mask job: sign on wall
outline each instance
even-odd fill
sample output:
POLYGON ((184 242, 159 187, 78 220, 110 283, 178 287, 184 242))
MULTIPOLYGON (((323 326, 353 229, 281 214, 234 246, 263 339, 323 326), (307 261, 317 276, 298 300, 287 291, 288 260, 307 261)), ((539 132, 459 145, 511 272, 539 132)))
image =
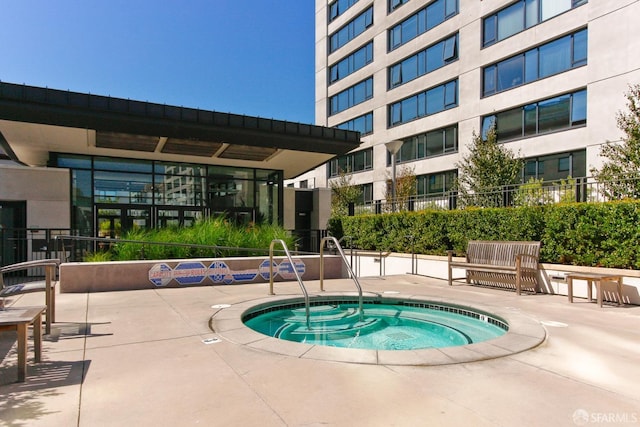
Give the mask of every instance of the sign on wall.
MULTIPOLYGON (((222 260, 215 260, 208 266, 199 261, 180 262, 173 268, 165 263, 159 263, 152 266, 149 270, 148 276, 150 281, 157 287, 166 286, 173 280, 182 285, 192 285, 207 284, 209 280, 214 284, 227 284, 252 282, 259 276, 266 280, 270 279, 269 259, 265 259, 257 265, 256 269, 233 270, 222 260)), ((279 276, 286 281, 295 279, 294 268, 301 277, 305 274, 306 267, 303 261, 299 259, 294 259, 292 267, 290 260, 284 260, 279 264, 273 260, 273 267, 274 279, 279 276)))

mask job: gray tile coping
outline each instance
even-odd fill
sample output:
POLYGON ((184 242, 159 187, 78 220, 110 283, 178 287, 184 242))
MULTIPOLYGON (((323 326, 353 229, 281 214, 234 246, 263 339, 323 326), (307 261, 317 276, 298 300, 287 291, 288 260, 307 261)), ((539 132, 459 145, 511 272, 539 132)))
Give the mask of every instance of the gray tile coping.
MULTIPOLYGON (((277 303, 301 301, 302 297, 282 296, 275 296, 247 301, 234 304, 227 308, 220 308, 211 316, 210 327, 220 338, 236 344, 259 350, 291 357, 329 361, 365 364, 419 366, 445 365, 479 361, 512 355, 537 347, 546 339, 546 332, 543 326, 536 320, 513 309, 497 307, 491 307, 464 301, 453 302, 442 298, 412 295, 399 293, 392 295, 381 295, 385 299, 421 301, 468 308, 473 311, 487 313, 505 321, 510 326, 506 334, 491 340, 467 345, 442 348, 403 350, 384 350, 350 349, 300 343, 277 339, 257 332, 244 325, 242 318, 245 313, 277 303)), ((338 297, 354 297, 354 292, 341 292, 310 296, 311 299, 330 299, 338 297)), ((367 293, 366 297, 379 294, 367 293)))

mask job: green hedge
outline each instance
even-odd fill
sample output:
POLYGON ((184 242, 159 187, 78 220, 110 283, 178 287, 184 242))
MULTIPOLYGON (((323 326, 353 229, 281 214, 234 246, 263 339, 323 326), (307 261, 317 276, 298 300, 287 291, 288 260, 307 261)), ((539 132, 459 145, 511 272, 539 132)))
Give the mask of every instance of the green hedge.
POLYGON ((541 262, 607 267, 640 269, 640 202, 625 201, 623 202, 561 204, 529 207, 472 209, 445 211, 402 212, 389 214, 331 218, 330 231, 339 238, 344 235, 353 237, 354 247, 369 250, 381 250, 407 253, 412 251, 412 243, 416 253, 444 255, 447 249, 452 249, 458 254, 463 254, 469 240, 533 240, 542 242, 541 262))

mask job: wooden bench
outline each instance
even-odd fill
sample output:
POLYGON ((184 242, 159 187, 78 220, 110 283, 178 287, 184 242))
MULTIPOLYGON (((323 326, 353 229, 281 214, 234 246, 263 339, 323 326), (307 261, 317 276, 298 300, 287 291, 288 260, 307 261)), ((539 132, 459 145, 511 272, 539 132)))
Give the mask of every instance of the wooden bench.
POLYGON ((454 268, 466 269, 466 283, 471 283, 494 286, 514 285, 516 291, 519 296, 523 287, 533 288, 538 293, 539 260, 540 242, 532 241, 468 241, 465 261, 453 260, 453 251, 448 251, 448 281, 451 286, 453 279, 452 272, 454 268))
POLYGON ((61 262, 57 259, 44 259, 18 263, 0 267, 0 298, 10 297, 16 295, 42 291, 45 291, 46 319, 46 334, 51 334, 51 324, 55 322, 55 301, 56 269, 61 262), (4 276, 11 272, 22 271, 26 271, 39 268, 44 270, 44 280, 42 280, 5 285, 5 280, 4 276))

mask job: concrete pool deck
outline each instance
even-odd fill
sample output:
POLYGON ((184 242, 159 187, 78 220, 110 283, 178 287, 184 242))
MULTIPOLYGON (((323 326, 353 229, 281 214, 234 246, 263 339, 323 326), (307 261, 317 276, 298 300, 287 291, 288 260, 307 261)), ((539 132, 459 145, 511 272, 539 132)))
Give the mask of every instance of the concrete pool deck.
MULTIPOLYGON (((388 291, 516 313, 544 326, 547 338, 533 349, 511 355, 476 362, 429 366, 350 363, 286 355, 230 341, 210 330, 210 318, 221 309, 211 307, 220 304, 238 305, 267 298, 268 284, 216 286, 97 293, 59 294, 52 334, 43 340, 43 363, 34 364, 30 353, 26 383, 16 383, 15 337, 8 333, 0 334, 0 425, 5 426, 185 426, 189 425, 296 426, 332 425, 345 426, 405 426, 428 425, 457 426, 505 426, 640 425, 640 306, 597 305, 578 298, 570 305, 566 297, 543 294, 515 296, 515 292, 459 285, 449 287, 445 281, 421 276, 402 275, 359 279, 365 292, 380 293, 388 291)), ((325 280, 326 292, 353 292, 351 280, 325 280)), ((18 296, 7 305, 21 306, 42 304, 41 293, 18 296)), ((297 282, 275 283, 276 295, 301 295, 297 282)), ((311 294, 319 289, 317 281, 305 282, 311 294)))

